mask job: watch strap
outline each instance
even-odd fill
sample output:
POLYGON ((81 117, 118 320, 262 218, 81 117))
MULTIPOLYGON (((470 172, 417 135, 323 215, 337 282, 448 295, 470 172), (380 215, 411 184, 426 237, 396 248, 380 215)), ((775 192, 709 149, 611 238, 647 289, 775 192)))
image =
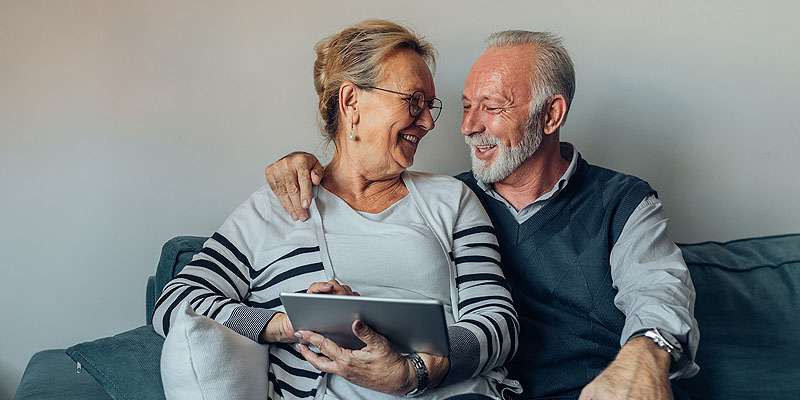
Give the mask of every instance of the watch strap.
POLYGON ((405 394, 405 397, 416 397, 421 395, 428 389, 429 381, 429 373, 427 367, 421 357, 416 353, 411 353, 404 356, 411 364, 415 371, 417 384, 416 388, 405 394))

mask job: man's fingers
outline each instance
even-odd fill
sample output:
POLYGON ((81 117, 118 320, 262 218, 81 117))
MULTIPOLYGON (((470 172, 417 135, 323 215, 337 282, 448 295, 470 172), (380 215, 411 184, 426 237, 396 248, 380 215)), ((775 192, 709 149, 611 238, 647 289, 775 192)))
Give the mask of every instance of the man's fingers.
POLYGON ((314 185, 318 185, 320 184, 325 172, 324 167, 320 164, 318 159, 312 168, 311 175, 311 179, 314 185))
POLYGON ((309 208, 312 197, 313 196, 312 181, 310 177, 310 172, 307 170, 298 170, 298 177, 300 204, 303 209, 307 213, 307 209, 309 208))
POLYGON ((304 358, 317 369, 323 372, 335 373, 335 369, 336 363, 325 356, 321 356, 311 351, 306 345, 297 343, 295 346, 296 350, 301 353, 304 358))
POLYGON ((267 183, 271 188, 274 191, 276 191, 274 174, 273 176, 272 171, 273 165, 269 165, 265 167, 264 172, 265 179, 267 183))
POLYGON ((275 181, 275 183, 270 185, 273 189, 274 194, 276 195, 284 208, 291 216, 295 220, 297 219, 292 212, 292 205, 290 200, 285 191, 282 181, 275 181))
POLYGON ((284 174, 283 182, 285 196, 292 207, 288 210, 295 220, 299 220, 304 213, 301 213, 302 208, 300 205, 300 193, 297 184, 297 176, 294 170, 288 174, 284 174))

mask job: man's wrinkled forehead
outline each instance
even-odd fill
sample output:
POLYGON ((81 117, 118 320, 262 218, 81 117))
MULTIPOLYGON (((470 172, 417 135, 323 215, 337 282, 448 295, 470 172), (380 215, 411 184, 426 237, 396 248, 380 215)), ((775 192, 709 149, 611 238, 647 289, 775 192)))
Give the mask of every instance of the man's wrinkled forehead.
POLYGON ((469 98, 482 95, 483 91, 504 91, 520 85, 529 86, 532 76, 532 62, 535 52, 534 46, 515 46, 513 47, 491 48, 484 51, 474 63, 467 76, 464 87, 464 96, 469 98))

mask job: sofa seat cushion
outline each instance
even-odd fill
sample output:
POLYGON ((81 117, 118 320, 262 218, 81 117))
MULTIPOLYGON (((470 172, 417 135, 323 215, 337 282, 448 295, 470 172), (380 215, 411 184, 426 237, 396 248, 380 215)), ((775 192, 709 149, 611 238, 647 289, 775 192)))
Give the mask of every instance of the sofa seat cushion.
POLYGON ((103 389, 91 375, 83 369, 78 373, 77 364, 66 354, 64 349, 42 351, 33 355, 26 368, 15 396, 16 400, 111 400, 103 389))
POLYGON ((94 377, 99 384, 113 400, 164 400, 164 395, 160 373, 160 361, 161 351, 164 339, 155 332, 150 324, 113 336, 75 345, 67 349, 67 354, 74 360, 81 363, 83 369, 94 377))
POLYGON ((797 399, 800 392, 800 313, 800 234, 739 240, 725 243, 709 242, 680 246, 692 276, 697 293, 695 313, 700 328, 700 342, 696 360, 701 369, 698 375, 692 379, 678 383, 695 398, 706 399, 797 399))

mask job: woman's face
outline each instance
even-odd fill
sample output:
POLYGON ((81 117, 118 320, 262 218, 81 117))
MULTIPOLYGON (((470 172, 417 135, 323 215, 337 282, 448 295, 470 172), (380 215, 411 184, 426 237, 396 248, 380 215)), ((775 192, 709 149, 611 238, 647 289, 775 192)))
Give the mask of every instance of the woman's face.
MULTIPOLYGON (((435 126, 430 110, 426 107, 418 117, 412 117, 409 111, 409 103, 403 99, 407 96, 374 89, 359 90, 357 107, 358 117, 355 127, 356 142, 343 138, 348 148, 347 152, 357 164, 361 173, 368 177, 379 179, 400 174, 412 165, 415 153, 423 137, 435 126)), ((375 86, 379 88, 411 95, 415 90, 424 93, 426 101, 435 97, 435 89, 431 72, 423 59, 412 50, 403 50, 390 55, 383 63, 379 81, 375 86)), ((345 135, 349 134, 349 125, 347 125, 345 135)))

